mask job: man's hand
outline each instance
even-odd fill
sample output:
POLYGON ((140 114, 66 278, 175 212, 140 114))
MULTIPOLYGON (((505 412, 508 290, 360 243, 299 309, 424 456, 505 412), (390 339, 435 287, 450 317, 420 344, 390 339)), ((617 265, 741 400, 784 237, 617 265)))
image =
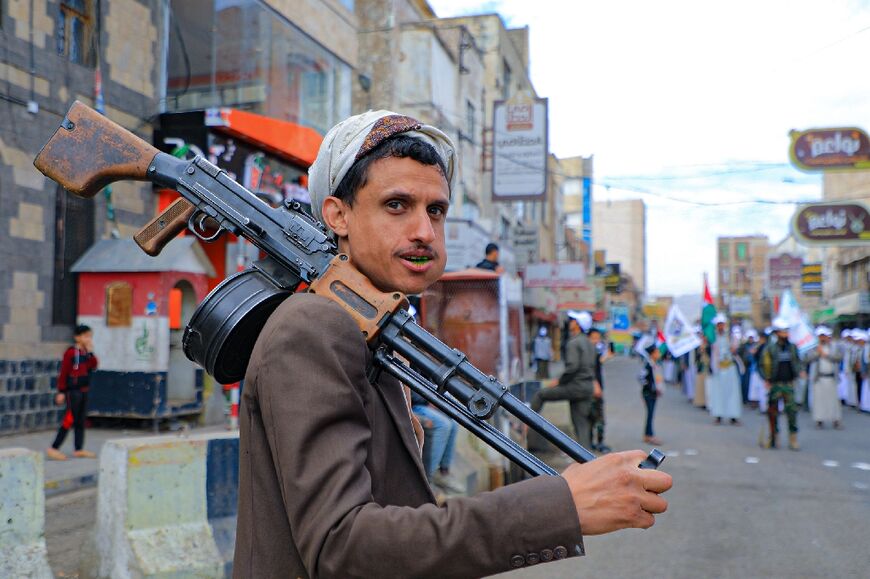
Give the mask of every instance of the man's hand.
POLYGON ((59 406, 64 405, 65 401, 65 394, 61 393, 57 393, 55 397, 55 404, 59 406))
POLYGON ((599 399, 603 397, 603 391, 598 381, 595 381, 594 384, 593 397, 597 399, 599 399))
POLYGON ((766 390, 770 390, 771 388, 771 384, 769 381, 765 380, 764 382, 764 386, 766 390))
POLYGON ((582 532, 586 536, 603 534, 626 528, 650 528, 655 522, 654 515, 666 512, 668 502, 658 494, 669 490, 673 484, 672 477, 666 473, 637 467, 648 456, 645 452, 638 450, 609 454, 585 464, 576 463, 568 467, 562 475, 568 483, 579 518, 582 532))
POLYGON ((547 388, 551 388, 556 386, 559 382, 558 378, 554 378, 552 379, 544 380, 542 385, 547 388))

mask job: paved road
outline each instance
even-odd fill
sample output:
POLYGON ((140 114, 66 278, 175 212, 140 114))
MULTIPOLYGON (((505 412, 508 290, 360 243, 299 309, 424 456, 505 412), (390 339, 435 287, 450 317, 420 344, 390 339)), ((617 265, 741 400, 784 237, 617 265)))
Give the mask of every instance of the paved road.
MULTIPOLYGON (((586 539, 588 556, 499 576, 513 579, 594 577, 741 578, 867 577, 870 571, 870 472, 851 465, 870 467, 870 416, 847 409, 844 417, 845 431, 815 430, 807 413, 800 416, 802 452, 760 450, 756 443, 762 416, 746 409, 743 426, 715 426, 705 412, 689 405, 677 389, 669 387, 657 410, 656 430, 670 455, 662 467, 674 476, 675 488, 667 494, 671 507, 650 531, 628 531, 586 539)), ((50 498, 46 503, 46 535, 51 565, 57 576, 76 576, 78 553, 95 518, 95 489, 50 498)), ((606 366, 607 442, 616 449, 642 448, 643 409, 636 378, 637 362, 617 359, 606 366)))
MULTIPOLYGON (((664 442, 662 449, 670 455, 662 468, 674 476, 675 486, 667 495, 671 507, 652 529, 627 531, 586 539, 587 556, 498 576, 512 578, 641 577, 694 578, 838 578, 870 576, 870 421, 870 415, 844 410, 844 431, 816 430, 807 412, 799 415, 801 451, 759 449, 757 442, 762 416, 756 411, 744 409, 744 426, 714 425, 707 413, 690 405, 676 388, 669 386, 657 409, 656 433, 664 442)), ((639 363, 621 358, 606 365, 607 442, 616 449, 643 448, 641 437, 644 412, 636 378, 639 363)))
POLYGON ((46 499, 46 522, 45 529, 49 563, 56 577, 78 577, 79 558, 86 539, 93 528, 96 518, 96 501, 97 491, 96 487, 90 487, 46 499))

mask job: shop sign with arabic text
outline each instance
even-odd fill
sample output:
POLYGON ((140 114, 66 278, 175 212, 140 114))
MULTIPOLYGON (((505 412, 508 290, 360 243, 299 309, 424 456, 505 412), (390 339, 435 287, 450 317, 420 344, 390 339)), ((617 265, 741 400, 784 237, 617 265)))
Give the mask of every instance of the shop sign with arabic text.
POLYGON ((865 204, 857 202, 850 203, 827 203, 807 205, 800 207, 795 214, 792 221, 792 232, 801 243, 813 245, 857 245, 870 243, 870 212, 865 204))
POLYGON ((870 169, 870 139, 864 131, 858 128, 848 127, 846 128, 814 129, 790 132, 791 142, 789 152, 792 163, 796 168, 806 171, 814 171, 856 169, 870 169))

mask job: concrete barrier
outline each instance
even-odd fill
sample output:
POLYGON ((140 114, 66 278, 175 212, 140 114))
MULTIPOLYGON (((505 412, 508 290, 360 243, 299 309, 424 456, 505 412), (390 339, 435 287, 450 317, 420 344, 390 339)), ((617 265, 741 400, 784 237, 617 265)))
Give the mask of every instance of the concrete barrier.
POLYGON ((168 438, 160 437, 114 440, 106 442, 101 452, 96 525, 92 539, 82 556, 81 573, 82 577, 221 577, 231 572, 232 552, 234 543, 238 477, 238 433, 221 433, 168 438))
POLYGON ((51 579, 53 575, 48 562, 44 533, 45 505, 44 500, 44 466, 42 454, 22 448, 0 449, 0 525, 0 577, 26 577, 51 579))

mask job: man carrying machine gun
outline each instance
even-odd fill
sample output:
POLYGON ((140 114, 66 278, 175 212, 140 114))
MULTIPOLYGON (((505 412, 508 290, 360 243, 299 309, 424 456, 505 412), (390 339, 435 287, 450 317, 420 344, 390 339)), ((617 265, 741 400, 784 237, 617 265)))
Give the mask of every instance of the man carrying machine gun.
MULTIPOLYGON (((421 431, 410 411, 406 392, 396 379, 373 371, 372 354, 354 319, 332 300, 310 294, 294 294, 279 306, 260 333, 249 364, 241 410, 239 503, 234 572, 235 577, 477 577, 584 553, 582 536, 606 533, 625 528, 648 528, 668 504, 660 495, 673 483, 668 474, 637 468, 646 455, 641 451, 611 454, 588 463, 571 465, 561 476, 541 476, 473 497, 449 499, 443 507, 436 506, 420 457, 421 431)), ((330 130, 309 175, 314 215, 325 223, 351 261, 380 291, 419 294, 440 277, 446 264, 444 229, 456 167, 455 146, 440 130, 404 116, 381 110, 351 117, 330 130)))

